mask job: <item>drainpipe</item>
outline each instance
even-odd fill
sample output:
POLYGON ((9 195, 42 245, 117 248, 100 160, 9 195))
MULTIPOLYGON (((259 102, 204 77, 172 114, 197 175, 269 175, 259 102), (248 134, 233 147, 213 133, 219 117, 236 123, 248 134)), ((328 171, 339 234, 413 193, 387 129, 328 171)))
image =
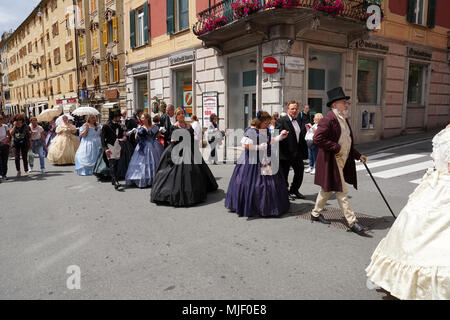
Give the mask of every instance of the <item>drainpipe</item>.
POLYGON ((80 78, 79 73, 80 72, 79 67, 79 45, 78 41, 77 28, 76 23, 77 17, 75 9, 77 6, 76 0, 72 0, 74 13, 74 33, 75 41, 74 39, 75 44, 76 72, 76 83, 77 91, 76 89, 77 99, 80 104, 80 95, 79 82, 80 78))

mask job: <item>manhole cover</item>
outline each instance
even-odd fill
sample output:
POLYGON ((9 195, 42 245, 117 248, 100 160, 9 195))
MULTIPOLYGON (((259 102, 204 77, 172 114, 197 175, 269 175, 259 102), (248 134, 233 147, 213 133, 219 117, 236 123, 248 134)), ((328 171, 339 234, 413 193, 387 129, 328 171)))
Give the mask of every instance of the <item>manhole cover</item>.
MULTIPOLYGON (((340 229, 347 230, 349 229, 346 219, 340 208, 327 207, 321 212, 326 219, 331 221, 331 225, 340 229)), ((356 218, 357 216, 357 221, 371 229, 377 224, 384 221, 386 219, 367 215, 355 212, 356 218)), ((311 215, 312 209, 305 211, 295 212, 296 218, 301 218, 306 220, 311 221, 311 215)))

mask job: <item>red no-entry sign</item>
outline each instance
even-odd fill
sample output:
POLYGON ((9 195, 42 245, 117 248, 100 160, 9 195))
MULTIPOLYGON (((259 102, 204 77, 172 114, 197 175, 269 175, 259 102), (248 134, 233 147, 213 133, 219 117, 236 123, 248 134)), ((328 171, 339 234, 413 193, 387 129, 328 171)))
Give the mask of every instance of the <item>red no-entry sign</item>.
POLYGON ((270 74, 277 72, 278 68, 278 61, 273 57, 268 57, 263 60, 263 69, 265 73, 270 74))

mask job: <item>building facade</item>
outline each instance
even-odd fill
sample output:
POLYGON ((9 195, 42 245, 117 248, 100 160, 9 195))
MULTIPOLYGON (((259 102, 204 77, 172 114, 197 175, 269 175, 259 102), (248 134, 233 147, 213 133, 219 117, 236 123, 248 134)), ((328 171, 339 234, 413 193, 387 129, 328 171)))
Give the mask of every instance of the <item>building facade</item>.
MULTIPOLYGON (((153 112, 153 105, 155 96, 166 103, 170 103, 185 108, 188 117, 197 112, 196 89, 194 85, 197 78, 196 61, 201 53, 201 42, 192 32, 191 28, 200 9, 196 0, 158 0, 154 1, 126 0, 124 10, 127 14, 125 19, 127 62, 126 80, 127 84, 127 108, 130 114, 138 109, 143 109, 148 112, 153 112)), ((201 7, 202 11, 206 7, 201 7)))
POLYGON ((16 30, 10 36, 6 41, 8 65, 9 98, 6 102, 11 108, 10 112, 13 114, 23 112, 29 115, 37 115, 43 110, 60 104, 62 108, 69 110, 75 108, 79 101, 77 93, 77 62, 75 49, 74 14, 72 1, 66 0, 43 0, 39 4, 16 30))
POLYGON ((206 50, 198 51, 196 64, 197 98, 199 102, 201 92, 213 90, 223 94, 225 101, 225 128, 245 128, 260 108, 271 113, 283 111, 286 101, 297 100, 302 105, 308 104, 313 112, 327 113, 327 90, 341 85, 351 98, 350 121, 358 143, 445 126, 450 120, 449 18, 450 2, 441 0, 356 1, 344 1, 344 10, 337 17, 314 8, 315 2, 305 0, 290 8, 279 8, 267 2, 262 3, 263 8, 247 15, 233 9, 233 4, 239 0, 224 0, 200 13, 194 30, 206 50), (366 22, 368 5, 377 2, 382 4, 381 28, 370 30, 366 22), (212 24, 212 17, 223 20, 221 24, 212 24), (264 66, 275 67, 275 72, 263 70, 264 66), (224 83, 215 81, 217 74, 222 75, 224 83), (274 58, 271 63, 267 58, 274 58))
POLYGON ((124 22, 123 5, 123 0, 77 0, 77 22, 77 42, 79 61, 79 86, 81 102, 97 108, 102 113, 102 121, 108 120, 108 110, 115 106, 126 107, 125 74, 124 22))

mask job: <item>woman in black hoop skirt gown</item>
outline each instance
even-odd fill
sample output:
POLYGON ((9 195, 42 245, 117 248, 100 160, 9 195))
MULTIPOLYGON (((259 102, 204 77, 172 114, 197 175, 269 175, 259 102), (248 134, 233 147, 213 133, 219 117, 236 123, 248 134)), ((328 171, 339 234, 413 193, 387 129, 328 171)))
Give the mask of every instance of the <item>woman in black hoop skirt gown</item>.
MULTIPOLYGON (((177 141, 172 140, 168 148, 163 152, 154 180, 152 188, 150 201, 159 204, 166 204, 177 207, 187 207, 205 201, 207 196, 207 192, 216 191, 218 186, 212 173, 200 154, 197 146, 194 142, 194 132, 191 126, 185 123, 185 115, 182 108, 177 108, 175 112, 176 122, 170 129, 170 135, 172 136, 173 132, 177 130, 183 129, 189 132, 191 143, 190 142, 191 164, 184 163, 176 164, 173 162, 171 154, 174 147, 182 141, 182 137, 177 141), (201 158, 201 164, 194 164, 194 152, 197 153, 197 157, 201 158)), ((179 155, 182 156, 182 148, 179 155)))

